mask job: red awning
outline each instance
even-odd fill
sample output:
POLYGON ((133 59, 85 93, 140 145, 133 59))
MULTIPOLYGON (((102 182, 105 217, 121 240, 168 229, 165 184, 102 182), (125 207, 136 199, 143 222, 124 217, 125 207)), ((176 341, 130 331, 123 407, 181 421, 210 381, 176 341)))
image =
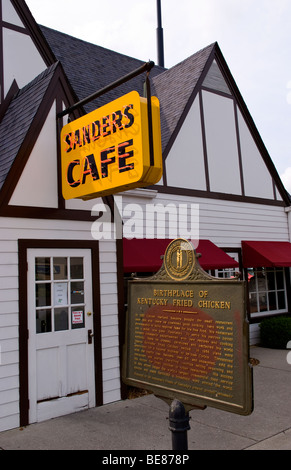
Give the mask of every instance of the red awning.
MULTIPOLYGON (((128 273, 139 272, 156 272, 162 267, 162 261, 161 257, 165 252, 167 247, 172 240, 164 239, 131 239, 133 240, 123 239, 124 261, 124 272, 128 273)), ((209 240, 200 240, 196 252, 202 254, 198 261, 204 270, 215 269, 234 268, 240 266, 237 262, 209 240)))
POLYGON ((265 241, 242 241, 242 248, 243 266, 247 268, 248 267, 291 267, 291 243, 287 242, 265 241))
POLYGON ((204 270, 218 269, 237 268, 239 267, 239 263, 209 240, 200 240, 196 252, 202 254, 198 261, 204 270))

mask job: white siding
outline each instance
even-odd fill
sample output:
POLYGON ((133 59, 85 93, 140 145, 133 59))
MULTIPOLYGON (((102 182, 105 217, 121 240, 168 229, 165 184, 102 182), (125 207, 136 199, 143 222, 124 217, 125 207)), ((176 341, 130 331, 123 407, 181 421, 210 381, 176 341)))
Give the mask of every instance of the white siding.
MULTIPOLYGON (((18 239, 42 239, 85 240, 92 241, 91 230, 91 223, 67 221, 55 221, 5 218, 0 218, 0 349, 1 353, 0 360, 0 431, 5 430, 19 426, 19 387, 18 330, 19 326, 18 309, 18 239)), ((100 241, 100 273, 102 336, 104 387, 104 403, 120 399, 120 385, 117 294, 117 283, 116 245, 114 241, 100 241)))
POLYGON ((271 206, 256 204, 226 201, 209 200, 199 201, 200 209, 200 238, 209 238, 219 246, 236 247, 241 247, 241 240, 251 240, 288 241, 288 234, 287 219, 283 207, 271 206))
POLYGON ((101 309, 102 343, 103 369, 103 396, 104 404, 120 400, 120 371, 118 315, 117 269, 117 263, 115 245, 115 241, 100 241, 100 280, 101 298, 102 302, 101 309))
MULTIPOLYGON (((183 196, 179 196, 174 194, 158 194, 155 199, 127 197, 125 192, 122 197, 123 207, 123 215, 127 214, 126 210, 127 204, 137 203, 136 212, 138 216, 137 220, 141 220, 140 227, 140 238, 146 237, 147 231, 152 233, 157 237, 157 224, 164 223, 161 218, 155 222, 155 226, 146 227, 146 218, 147 205, 156 205, 160 204, 165 207, 169 205, 177 208, 178 213, 180 204, 186 204, 188 208, 188 221, 190 224, 190 210, 191 204, 198 205, 199 211, 199 238, 204 239, 209 239, 218 246, 222 247, 237 248, 241 248, 241 240, 289 241, 288 222, 287 215, 283 207, 259 204, 183 196)), ((123 217, 125 221, 125 226, 133 225, 134 212, 126 216, 128 217, 123 217)), ((170 238, 168 227, 164 238, 170 238)), ((176 228, 179 229, 179 223, 176 228)))
POLYGON ((256 345, 260 344, 260 332, 259 323, 255 323, 250 325, 250 329, 249 333, 250 337, 250 344, 252 345, 256 345))
POLYGON ((80 199, 75 199, 67 200, 65 201, 66 209, 75 210, 86 210, 91 212, 96 204, 101 204, 102 206, 103 202, 102 198, 95 198, 97 199, 87 200, 89 201, 84 201, 80 199))

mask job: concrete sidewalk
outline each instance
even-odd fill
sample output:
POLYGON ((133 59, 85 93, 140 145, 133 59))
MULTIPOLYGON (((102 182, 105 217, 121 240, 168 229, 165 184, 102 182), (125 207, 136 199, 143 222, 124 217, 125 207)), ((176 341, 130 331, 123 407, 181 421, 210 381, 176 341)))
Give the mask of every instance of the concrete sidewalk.
MULTIPOLYGON (((148 395, 141 398, 116 403, 40 423, 25 428, 0 433, 0 449, 5 450, 166 450, 171 451, 172 447, 168 418, 169 408, 166 403, 152 395, 148 395)), ((287 350, 275 350, 256 347, 251 347, 251 357, 261 361, 254 368, 254 411, 251 416, 244 417, 211 408, 201 411, 190 411, 191 419, 190 423, 191 429, 188 433, 188 450, 291 450, 291 366, 287 361, 287 350)))

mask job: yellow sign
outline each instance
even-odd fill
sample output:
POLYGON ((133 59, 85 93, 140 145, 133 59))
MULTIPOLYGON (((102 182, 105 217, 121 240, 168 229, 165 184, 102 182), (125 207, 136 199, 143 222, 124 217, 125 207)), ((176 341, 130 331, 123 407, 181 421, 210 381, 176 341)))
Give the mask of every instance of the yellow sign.
POLYGON ((152 113, 154 161, 152 161, 150 154, 148 110, 147 100, 139 96, 137 92, 133 91, 110 103, 64 126, 61 133, 62 177, 63 196, 66 200, 77 198, 86 200, 108 195, 134 188, 149 186, 157 183, 162 178, 162 156, 159 100, 152 96, 152 113))

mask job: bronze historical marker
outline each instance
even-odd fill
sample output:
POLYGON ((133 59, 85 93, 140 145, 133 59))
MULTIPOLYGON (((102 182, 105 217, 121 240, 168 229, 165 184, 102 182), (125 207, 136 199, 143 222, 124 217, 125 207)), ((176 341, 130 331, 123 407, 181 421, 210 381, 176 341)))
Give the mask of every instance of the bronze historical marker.
POLYGON ((145 279, 136 279, 129 281, 128 311, 123 379, 126 384, 152 391, 156 395, 168 401, 176 399, 182 402, 187 409, 210 406, 243 415, 249 415, 252 411, 252 369, 249 363, 249 327, 246 315, 245 290, 245 282, 234 279, 226 280, 210 276, 199 265, 193 245, 186 240, 178 239, 169 244, 165 254, 163 266, 155 276, 145 279))

